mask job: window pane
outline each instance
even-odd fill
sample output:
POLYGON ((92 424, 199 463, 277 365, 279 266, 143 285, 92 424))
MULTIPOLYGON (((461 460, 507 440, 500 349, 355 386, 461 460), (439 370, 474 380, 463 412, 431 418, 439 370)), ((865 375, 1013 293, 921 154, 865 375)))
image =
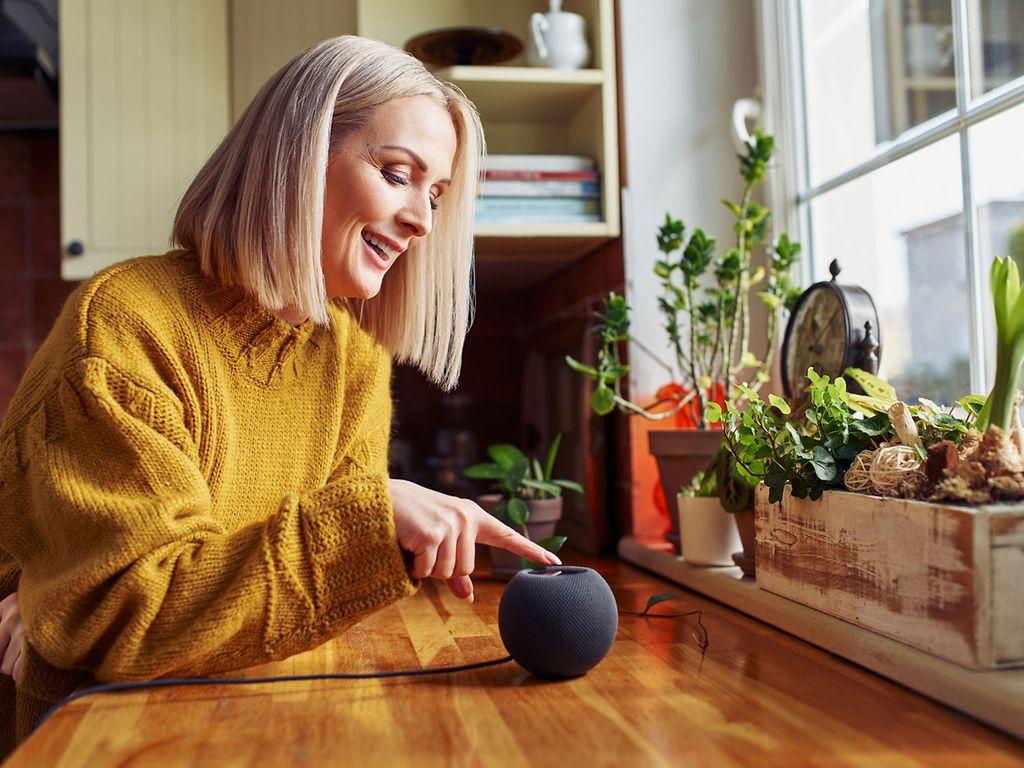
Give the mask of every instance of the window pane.
POLYGON ((895 385, 900 398, 913 403, 920 395, 942 402, 952 402, 969 392, 969 344, 967 279, 962 214, 962 192, 960 176, 959 137, 954 135, 881 169, 811 200, 815 279, 826 279, 828 262, 837 258, 842 268, 839 283, 860 285, 872 294, 882 327, 881 374, 895 385))
POLYGON ((898 137, 902 132, 957 107, 951 0, 801 0, 801 10, 811 184, 815 185, 875 155, 877 146, 898 137))
POLYGON ((1024 273, 1024 155, 1019 150, 1020 140, 1024 133, 1024 105, 1020 105, 985 121, 970 129, 969 136, 972 158, 972 190, 976 207, 979 249, 979 256, 986 285, 983 301, 987 382, 991 384, 995 361, 994 319, 987 279, 993 256, 1012 256, 1024 273))
POLYGON ((1020 0, 971 0, 968 4, 969 10, 969 37, 972 60, 973 81, 971 90, 974 96, 979 96, 1016 78, 1024 76, 1024 2, 1020 0))

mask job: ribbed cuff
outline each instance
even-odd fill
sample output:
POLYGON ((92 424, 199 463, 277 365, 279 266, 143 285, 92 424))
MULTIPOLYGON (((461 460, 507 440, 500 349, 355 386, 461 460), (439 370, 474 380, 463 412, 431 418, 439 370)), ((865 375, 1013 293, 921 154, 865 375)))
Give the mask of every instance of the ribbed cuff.
MULTIPOLYGON (((333 628, 341 629, 398 600, 416 593, 420 582, 410 577, 398 543, 386 475, 355 475, 344 478, 303 496, 299 504, 299 512, 304 524, 314 587, 314 632, 328 632, 333 628)), ((288 645, 289 636, 275 638, 277 648, 288 645)), ((293 634, 306 634, 301 628, 293 634)))

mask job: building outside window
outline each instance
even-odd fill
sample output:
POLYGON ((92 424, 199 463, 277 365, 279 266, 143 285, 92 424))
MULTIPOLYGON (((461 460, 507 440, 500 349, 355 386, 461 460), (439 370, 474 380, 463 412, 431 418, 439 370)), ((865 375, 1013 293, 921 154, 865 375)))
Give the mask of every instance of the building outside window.
POLYGON ((994 332, 987 278, 993 256, 1012 255, 1024 272, 1024 0, 762 0, 766 93, 778 88, 785 94, 768 105, 771 130, 779 136, 788 128, 791 142, 782 156, 785 197, 808 245, 808 280, 827 279, 829 261, 840 260, 841 282, 859 284, 871 292, 879 312, 883 336, 882 375, 894 383, 902 399, 912 401, 922 396, 949 404, 970 391, 986 392, 994 369, 994 332))

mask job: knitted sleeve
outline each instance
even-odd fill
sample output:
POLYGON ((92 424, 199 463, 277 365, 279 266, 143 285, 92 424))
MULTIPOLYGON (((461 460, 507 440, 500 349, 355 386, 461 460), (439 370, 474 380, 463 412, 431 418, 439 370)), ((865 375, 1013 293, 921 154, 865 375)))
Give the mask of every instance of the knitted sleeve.
POLYGON ((419 582, 409 579, 396 538, 386 472, 348 472, 321 488, 287 496, 264 521, 229 533, 211 516, 211 497, 177 404, 130 379, 104 359, 92 357, 72 363, 25 430, 25 497, 0 509, 6 546, 21 564, 20 600, 29 642, 44 659, 60 668, 89 670, 99 681, 154 679, 161 676, 210 674, 255 665, 311 649, 374 611, 414 592, 419 582))

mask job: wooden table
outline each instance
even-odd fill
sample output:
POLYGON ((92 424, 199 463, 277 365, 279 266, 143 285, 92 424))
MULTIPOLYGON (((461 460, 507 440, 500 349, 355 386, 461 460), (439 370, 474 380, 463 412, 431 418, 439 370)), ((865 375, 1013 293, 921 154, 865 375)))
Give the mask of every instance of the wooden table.
MULTIPOLYGON (((982 766, 1024 765, 1024 745, 770 627, 611 558, 564 557, 565 562, 595 566, 608 579, 622 609, 641 609, 651 594, 673 591, 683 600, 660 604, 655 611, 672 612, 702 608, 711 643, 702 656, 693 619, 656 619, 622 615, 617 639, 607 659, 584 677, 559 683, 537 680, 513 663, 457 674, 374 680, 297 682, 236 686, 170 688, 91 695, 60 710, 13 755, 8 766, 244 765, 465 766, 681 766, 982 766)), ((495 618, 504 583, 479 577, 473 605, 456 600, 439 582, 427 582, 420 593, 369 618, 344 635, 308 653, 240 673, 250 676, 389 670, 460 664, 504 656, 495 618)))

